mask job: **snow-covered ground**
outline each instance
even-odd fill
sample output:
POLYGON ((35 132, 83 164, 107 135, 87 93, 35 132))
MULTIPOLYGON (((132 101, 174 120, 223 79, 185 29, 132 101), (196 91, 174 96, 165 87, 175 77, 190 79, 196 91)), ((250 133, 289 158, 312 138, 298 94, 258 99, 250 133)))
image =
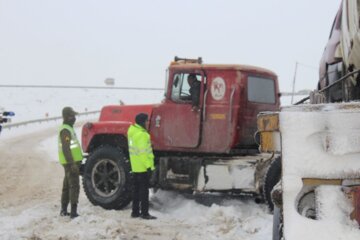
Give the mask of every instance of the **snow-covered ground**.
MULTIPOLYGON (((151 196, 152 205, 150 211, 159 218, 152 221, 130 218, 130 206, 120 211, 110 211, 91 205, 81 189, 79 207, 80 217, 72 221, 68 218, 59 216, 61 188, 64 169, 57 163, 57 142, 56 137, 59 121, 39 124, 31 124, 17 128, 5 129, 0 138, 0 239, 115 239, 128 240, 132 239, 157 240, 217 239, 234 240, 238 239, 261 240, 271 240, 272 224, 272 215, 269 214, 265 205, 256 205, 252 199, 232 199, 213 196, 206 198, 206 205, 184 196, 173 192, 159 191, 151 196)), ((155 103, 161 100, 162 93, 144 91, 131 94, 124 92, 120 95, 116 90, 100 92, 96 90, 75 90, 70 94, 63 94, 62 90, 49 90, 38 92, 30 89, 16 90, 9 89, 1 94, 1 107, 16 111, 14 122, 40 118, 47 112, 49 116, 60 116, 62 107, 68 105, 72 106, 79 111, 89 110, 97 110, 105 104, 116 104, 121 100, 126 103, 155 103)), ((80 117, 79 121, 83 122, 88 120, 80 117)), ((98 116, 88 116, 88 118, 95 118, 98 116)), ((76 131, 81 131, 79 126, 76 131)))
POLYGON ((17 114, 13 119, 13 123, 27 120, 61 116, 61 111, 64 106, 72 106, 76 111, 81 112, 100 110, 102 106, 112 104, 120 104, 121 101, 126 104, 155 103, 160 102, 163 97, 163 91, 157 90, 133 90, 111 89, 77 89, 45 88, 1 88, 0 101, 0 111, 13 111, 17 114))

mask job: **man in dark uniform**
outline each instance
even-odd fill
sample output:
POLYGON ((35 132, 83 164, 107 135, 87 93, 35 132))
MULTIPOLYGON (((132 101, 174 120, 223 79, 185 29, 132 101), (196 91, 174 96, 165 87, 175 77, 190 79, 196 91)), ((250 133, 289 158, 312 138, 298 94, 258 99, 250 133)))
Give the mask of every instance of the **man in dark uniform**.
POLYGON ((83 157, 81 148, 73 127, 76 120, 75 116, 77 113, 70 107, 66 107, 62 109, 63 124, 59 130, 59 136, 58 140, 59 150, 59 162, 64 166, 65 173, 61 198, 61 207, 60 216, 66 216, 70 215, 71 218, 78 217, 77 208, 78 201, 80 188, 79 181, 79 170, 83 157), (67 212, 67 208, 70 201, 71 206, 71 210, 70 214, 67 212))
POLYGON ((194 74, 189 74, 188 78, 187 79, 188 83, 190 87, 189 92, 191 97, 192 103, 192 105, 193 109, 197 109, 199 106, 200 95, 201 85, 200 81, 198 81, 196 75, 194 74))

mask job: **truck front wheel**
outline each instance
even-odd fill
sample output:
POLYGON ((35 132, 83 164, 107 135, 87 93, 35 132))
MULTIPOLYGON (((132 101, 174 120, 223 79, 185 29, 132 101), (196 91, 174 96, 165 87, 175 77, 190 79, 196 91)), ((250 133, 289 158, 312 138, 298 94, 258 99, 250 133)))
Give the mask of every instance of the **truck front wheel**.
POLYGON ((109 146, 101 147, 93 152, 87 160, 85 165, 83 179, 83 185, 86 196, 92 204, 100 206, 106 209, 120 209, 125 207, 131 202, 131 184, 130 167, 129 162, 124 153, 119 149, 109 146))

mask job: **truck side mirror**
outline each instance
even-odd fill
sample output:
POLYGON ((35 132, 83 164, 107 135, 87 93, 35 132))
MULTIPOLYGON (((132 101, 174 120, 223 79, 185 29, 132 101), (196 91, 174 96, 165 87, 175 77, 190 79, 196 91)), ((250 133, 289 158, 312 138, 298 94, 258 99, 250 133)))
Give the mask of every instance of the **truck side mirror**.
POLYGON ((179 76, 176 76, 173 84, 175 87, 176 88, 179 82, 179 76))

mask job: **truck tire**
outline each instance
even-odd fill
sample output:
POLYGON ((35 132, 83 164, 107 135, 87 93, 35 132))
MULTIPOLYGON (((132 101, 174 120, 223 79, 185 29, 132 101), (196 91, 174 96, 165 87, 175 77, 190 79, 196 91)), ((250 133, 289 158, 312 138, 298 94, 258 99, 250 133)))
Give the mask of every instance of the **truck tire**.
POLYGON ((283 219, 281 211, 281 209, 276 206, 274 206, 273 223, 273 229, 272 240, 281 240, 283 237, 283 219))
POLYGON ((119 149, 109 146, 105 146, 97 149, 90 155, 85 164, 83 179, 83 187, 87 197, 92 204, 100 206, 106 209, 121 209, 127 206, 131 200, 132 185, 131 183, 130 166, 129 162, 124 153, 119 149))
POLYGON ((299 198, 297 206, 298 213, 302 216, 304 216, 304 217, 316 220, 317 219, 316 202, 316 197, 314 189, 306 192, 299 198))
POLYGON ((274 206, 274 205, 271 198, 271 192, 273 188, 279 181, 281 177, 281 159, 282 158, 278 157, 271 162, 270 165, 265 173, 263 187, 262 192, 264 201, 266 202, 270 211, 273 212, 274 206))

